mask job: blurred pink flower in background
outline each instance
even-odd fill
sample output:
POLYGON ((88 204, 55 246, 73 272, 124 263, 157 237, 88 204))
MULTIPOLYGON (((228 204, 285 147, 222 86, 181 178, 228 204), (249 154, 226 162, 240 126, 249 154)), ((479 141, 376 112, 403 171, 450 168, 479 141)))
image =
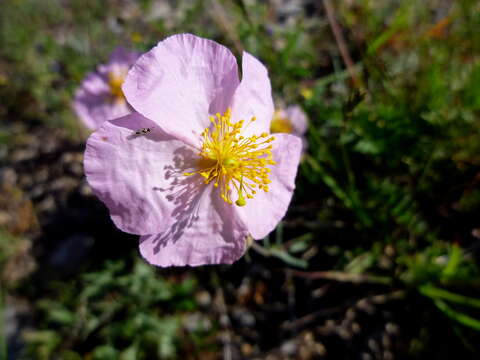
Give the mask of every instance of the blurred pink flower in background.
POLYGON ((126 99, 136 111, 131 114, 105 123, 88 138, 84 164, 87 179, 96 194, 109 208, 112 221, 123 231, 140 235, 140 251, 147 261, 157 266, 173 266, 232 263, 244 254, 249 238, 262 239, 275 228, 286 212, 293 193, 302 144, 298 137, 286 134, 269 135, 270 124, 273 113, 273 105, 270 82, 266 68, 249 53, 244 52, 242 60, 242 81, 238 77, 238 68, 235 57, 227 48, 215 42, 188 34, 170 36, 141 57, 131 69, 123 86, 126 99))
POLYGON ((96 71, 88 74, 75 94, 75 98, 73 104, 74 109, 80 119, 87 128, 94 130, 98 128, 104 121, 114 119, 131 113, 132 109, 127 102, 125 98, 121 87, 130 68, 138 58, 139 53, 119 47, 111 54, 109 61, 105 64, 99 65, 96 71))
POLYGON ((293 134, 299 136, 303 136, 307 129, 308 124, 308 120, 307 116, 300 106, 296 105, 291 105, 284 109, 280 108, 275 111, 272 119, 270 129, 272 133, 288 133, 293 134))
POLYGON ((308 143, 305 135, 308 125, 308 118, 306 114, 299 105, 292 105, 285 108, 279 108, 274 112, 270 127, 270 131, 273 133, 289 133, 301 137, 303 144, 303 150, 306 150, 308 143))

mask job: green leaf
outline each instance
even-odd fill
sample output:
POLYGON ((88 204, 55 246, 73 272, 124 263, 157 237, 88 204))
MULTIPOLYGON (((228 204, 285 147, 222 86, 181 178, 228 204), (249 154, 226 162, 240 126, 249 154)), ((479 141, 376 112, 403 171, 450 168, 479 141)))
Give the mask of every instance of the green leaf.
POLYGON ((368 252, 356 256, 350 263, 348 263, 345 267, 345 271, 352 274, 361 274, 363 273, 374 263, 375 259, 372 253, 368 252))
POLYGON ((458 266, 461 264, 463 255, 463 251, 462 250, 459 246, 454 244, 451 249, 448 263, 447 264, 443 271, 443 275, 448 278, 452 277, 456 274, 458 266))
POLYGON ((419 288, 420 293, 424 295, 433 299, 441 299, 446 300, 450 302, 459 304, 471 307, 480 308, 480 299, 478 299, 461 295, 436 287, 432 285, 424 285, 419 288))
POLYGON ((480 331, 480 321, 467 315, 464 313, 455 310, 448 306, 443 300, 438 299, 434 301, 435 305, 444 313, 449 317, 454 320, 462 324, 475 330, 480 331))
POLYGON ((309 263, 305 260, 297 258, 291 255, 285 250, 284 249, 279 247, 274 246, 268 249, 268 250, 272 256, 276 257, 281 260, 290 265, 295 266, 301 268, 307 268, 309 263))
POLYGON ((96 347, 93 353, 93 360, 117 360, 118 358, 118 352, 113 346, 109 345, 101 345, 103 346, 96 347))

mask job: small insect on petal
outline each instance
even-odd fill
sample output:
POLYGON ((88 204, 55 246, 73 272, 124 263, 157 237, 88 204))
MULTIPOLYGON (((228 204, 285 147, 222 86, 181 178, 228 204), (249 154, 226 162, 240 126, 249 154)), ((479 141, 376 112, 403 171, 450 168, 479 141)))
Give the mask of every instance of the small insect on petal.
POLYGON ((143 128, 135 131, 135 135, 145 135, 151 132, 152 130, 152 128, 143 128))
POLYGON ((136 138, 150 134, 154 128, 155 127, 150 127, 152 128, 143 128, 136 130, 135 130, 128 136, 127 137, 128 140, 132 140, 136 138))

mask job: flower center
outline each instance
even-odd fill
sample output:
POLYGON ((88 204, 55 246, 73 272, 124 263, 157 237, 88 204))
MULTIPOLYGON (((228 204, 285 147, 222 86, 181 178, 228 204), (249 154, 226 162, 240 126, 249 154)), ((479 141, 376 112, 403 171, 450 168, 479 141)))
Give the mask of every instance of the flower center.
POLYGON ((276 164, 272 156, 272 142, 275 138, 266 133, 245 137, 241 135, 242 130, 246 129, 250 123, 256 121, 254 116, 244 127, 244 119, 232 124, 231 119, 231 112, 230 108, 222 115, 218 113, 210 117, 213 127, 212 132, 207 127, 202 133, 203 142, 200 154, 199 166, 200 170, 183 174, 187 176, 199 174, 204 178, 205 185, 213 182, 214 186, 220 189, 220 197, 226 202, 232 205, 231 195, 232 189, 236 190, 238 198, 234 203, 239 206, 246 206, 246 199, 252 199, 258 190, 269 191, 268 184, 270 183, 269 174, 271 170, 267 166, 276 164))
POLYGON ((287 117, 283 116, 283 112, 277 110, 274 114, 271 122, 270 129, 272 133, 292 133, 293 130, 290 119, 287 117))
POLYGON ((113 71, 108 73, 108 83, 111 97, 112 101, 120 102, 124 102, 125 101, 125 97, 122 90, 122 85, 125 79, 126 73, 122 72, 113 72, 113 71))

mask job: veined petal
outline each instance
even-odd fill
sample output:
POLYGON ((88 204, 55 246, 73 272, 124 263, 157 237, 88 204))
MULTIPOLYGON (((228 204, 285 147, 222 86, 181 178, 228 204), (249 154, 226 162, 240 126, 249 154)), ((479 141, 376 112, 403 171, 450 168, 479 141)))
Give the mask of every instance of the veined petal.
POLYGON ((268 192, 258 191, 252 200, 247 201, 245 206, 235 208, 254 239, 262 239, 272 231, 284 216, 288 208, 295 186, 295 179, 302 149, 302 142, 299 137, 287 134, 281 134, 279 133, 274 135, 275 139, 272 144, 273 159, 277 164, 271 167, 269 190, 268 192))
POLYGON ((195 191, 191 192, 187 190, 175 197, 176 210, 171 214, 175 219, 174 225, 164 233, 142 236, 140 240, 140 251, 144 258, 151 264, 164 267, 169 266, 196 266, 209 264, 232 263, 242 256, 247 248, 246 241, 248 233, 245 227, 232 207, 221 200, 215 188, 211 185, 201 187, 201 191, 195 191))
POLYGON ((177 209, 173 199, 178 186, 185 188, 191 186, 192 179, 181 174, 196 164, 194 150, 182 142, 164 133, 151 121, 137 113, 133 113, 122 118, 106 122, 88 138, 86 147, 84 164, 87 180, 94 192, 108 207, 113 221, 117 227, 126 232, 142 235, 165 232, 173 223, 172 213, 177 209), (134 133, 143 128, 151 129, 146 135, 138 135, 134 133))
POLYGON ((173 35, 162 41, 154 48, 142 56, 131 69, 123 86, 124 92, 129 103, 140 113, 160 125, 165 132, 198 147, 202 130, 209 126, 209 116, 219 112, 223 113, 231 102, 233 94, 239 83, 236 60, 232 53, 225 47, 213 41, 205 39, 189 34, 173 35))
POLYGON ((257 118, 241 134, 245 136, 258 135, 264 132, 269 133, 270 125, 274 110, 271 88, 268 72, 263 64, 249 53, 244 52, 242 59, 242 80, 235 92, 232 105, 232 118, 234 122, 242 119, 247 122, 253 117, 257 118))

